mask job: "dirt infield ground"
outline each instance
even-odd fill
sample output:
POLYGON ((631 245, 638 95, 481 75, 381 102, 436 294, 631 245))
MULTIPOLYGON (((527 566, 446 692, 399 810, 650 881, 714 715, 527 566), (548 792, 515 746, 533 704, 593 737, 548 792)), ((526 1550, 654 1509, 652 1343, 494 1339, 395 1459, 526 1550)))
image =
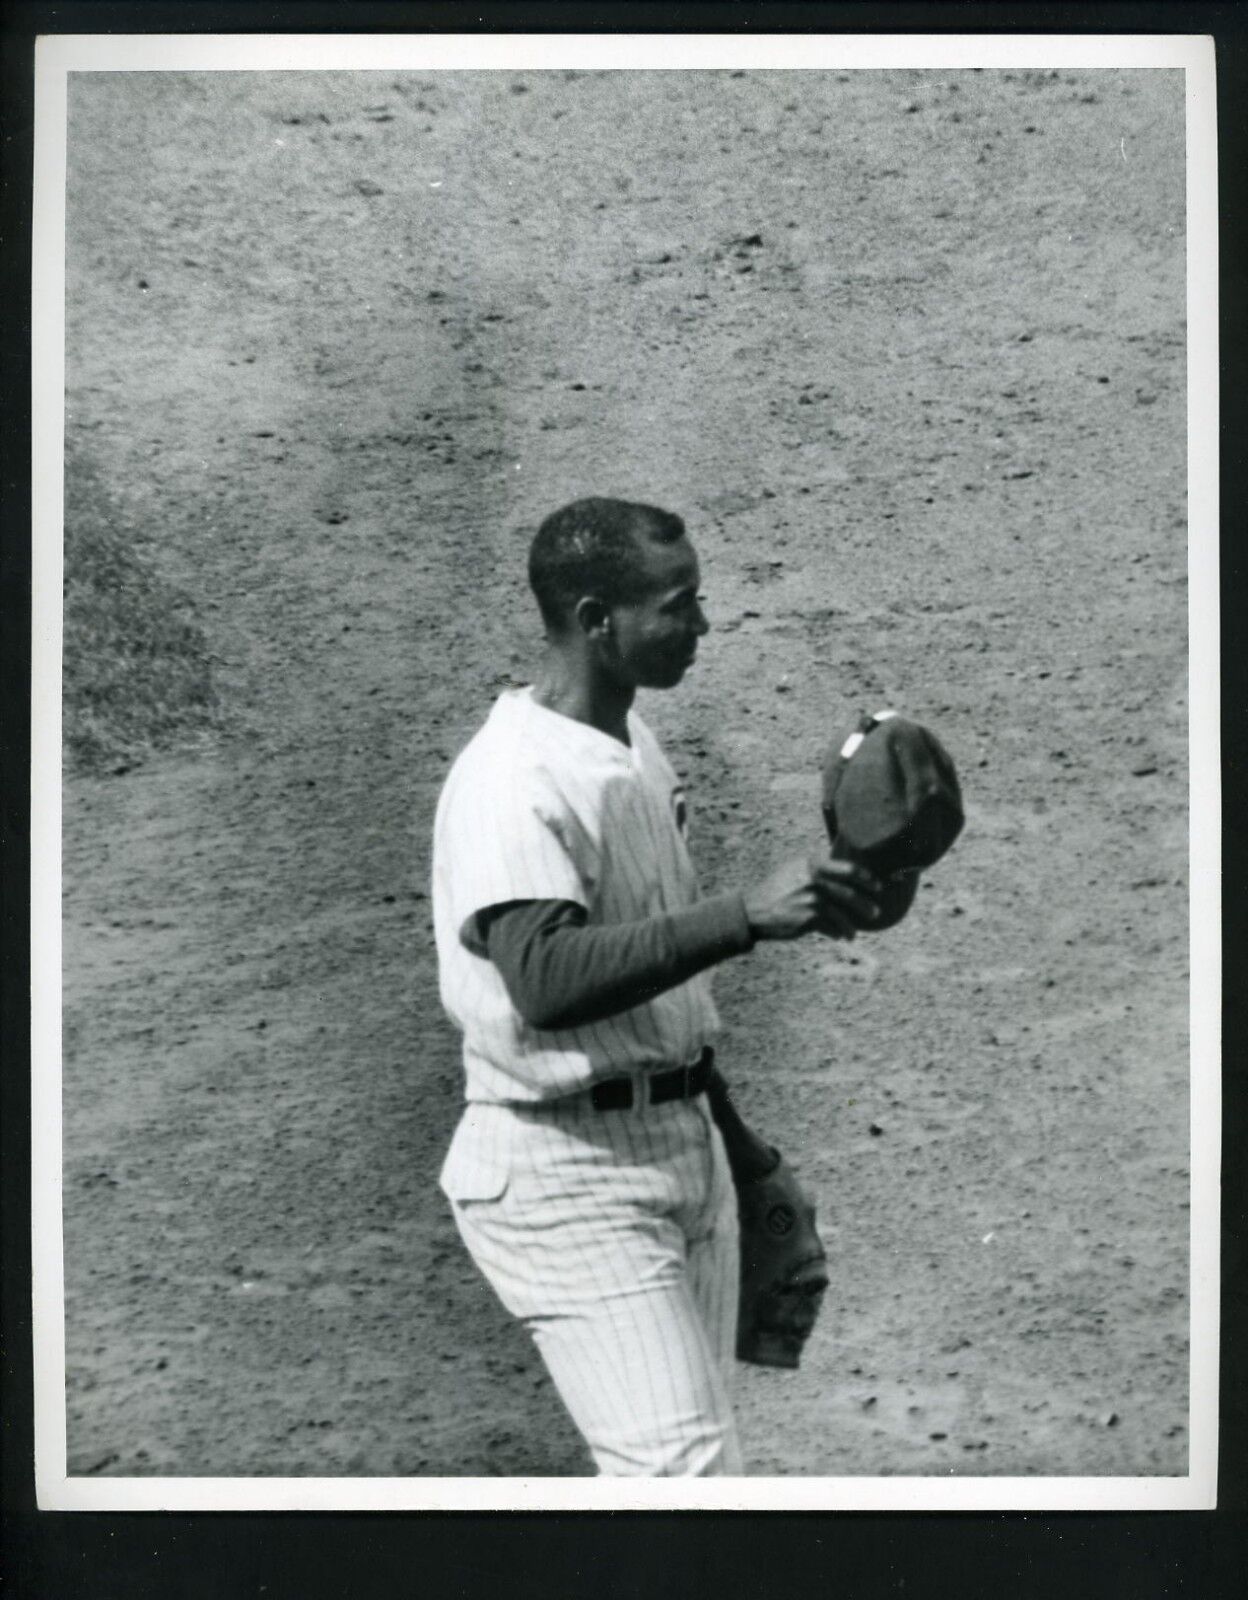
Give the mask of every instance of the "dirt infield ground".
MULTIPOLYGON (((832 73, 100 76, 71 84, 67 419, 72 474, 127 559, 91 591, 105 613, 135 593, 182 619, 203 669, 196 705, 119 718, 146 669, 122 639, 112 687, 75 688, 67 726, 93 729, 66 784, 64 1178, 70 1472, 181 1475, 584 1474, 589 1463, 526 1339, 499 1310, 458 1243, 434 1178, 458 1110, 458 1044, 438 1007, 426 880, 432 807, 448 764, 504 683, 526 681, 540 643, 522 572, 531 528, 548 509, 588 491, 655 500, 684 513, 701 554, 714 630, 683 690, 642 705, 691 785, 693 851, 708 887, 735 885, 819 833, 815 773, 828 738, 859 711, 891 703, 936 726, 963 770, 969 825, 903 927, 872 940, 763 949, 721 974, 722 1059, 747 1114, 787 1150, 818 1196, 835 1282, 801 1374, 740 1371, 742 1435, 758 1474, 1166 1474, 1186 1471, 1188 1196, 1183 97, 1178 73, 832 73)), ((105 635, 70 625, 66 671, 81 685, 105 635)))

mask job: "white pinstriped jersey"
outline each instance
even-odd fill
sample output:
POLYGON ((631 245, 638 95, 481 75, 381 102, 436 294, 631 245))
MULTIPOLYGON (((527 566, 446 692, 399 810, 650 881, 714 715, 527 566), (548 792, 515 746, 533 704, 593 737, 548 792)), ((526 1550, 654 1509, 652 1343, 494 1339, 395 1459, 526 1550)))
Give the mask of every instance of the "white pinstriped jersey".
POLYGON ((437 807, 434 834, 432 899, 443 1005, 463 1034, 468 1101, 531 1102, 572 1094, 600 1077, 692 1061, 719 1029, 706 973, 613 1017, 572 1028, 540 1031, 526 1023, 512 1004, 500 974, 486 956, 476 917, 489 906, 520 900, 567 900, 585 908, 590 925, 632 922, 688 907, 698 899, 697 880, 684 843, 684 790, 648 728, 634 712, 627 717, 631 748, 601 731, 536 704, 531 689, 507 690, 451 769, 437 807))

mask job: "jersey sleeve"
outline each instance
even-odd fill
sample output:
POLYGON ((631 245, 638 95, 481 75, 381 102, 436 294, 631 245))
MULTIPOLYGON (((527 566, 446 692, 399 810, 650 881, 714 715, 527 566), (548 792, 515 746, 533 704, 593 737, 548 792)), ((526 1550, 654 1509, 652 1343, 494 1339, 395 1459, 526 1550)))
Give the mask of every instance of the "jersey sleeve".
POLYGON ((487 956, 480 914, 489 908, 519 901, 562 901, 589 909, 596 868, 596 850, 571 808, 563 802, 555 787, 536 773, 521 773, 502 783, 466 776, 445 815, 441 852, 447 876, 450 912, 462 943, 475 955, 487 956))

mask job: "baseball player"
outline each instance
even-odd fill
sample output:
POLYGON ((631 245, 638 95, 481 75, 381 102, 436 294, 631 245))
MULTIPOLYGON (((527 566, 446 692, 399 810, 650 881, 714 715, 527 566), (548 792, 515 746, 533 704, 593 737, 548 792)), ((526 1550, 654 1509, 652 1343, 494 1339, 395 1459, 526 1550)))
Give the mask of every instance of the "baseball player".
POLYGON ((846 940, 877 916, 875 877, 853 862, 792 860, 749 888, 701 897, 686 845, 687 794, 633 704, 636 690, 677 687, 709 626, 701 606, 699 564, 680 517, 647 505, 591 498, 567 506, 543 521, 530 548, 529 575, 547 636, 546 657, 533 686, 505 691, 450 771, 435 814, 432 895, 442 1001, 463 1036, 467 1104, 439 1178, 466 1246, 505 1306, 526 1324, 601 1474, 654 1476, 736 1474, 744 1471, 729 1398, 739 1275, 735 1179, 768 1150, 729 1113, 727 1146, 710 1106, 728 1104, 711 1049, 718 1028, 708 969, 767 940, 790 940, 815 931, 846 940))

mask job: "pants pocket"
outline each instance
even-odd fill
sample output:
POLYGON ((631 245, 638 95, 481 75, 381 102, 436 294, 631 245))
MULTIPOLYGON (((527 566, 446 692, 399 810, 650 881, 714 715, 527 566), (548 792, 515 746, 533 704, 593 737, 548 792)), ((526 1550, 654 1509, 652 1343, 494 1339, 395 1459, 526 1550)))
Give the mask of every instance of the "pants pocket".
POLYGON ((511 1182, 512 1162, 506 1141, 489 1135, 493 1131, 480 1126, 480 1119, 470 1108, 465 1114, 454 1135, 439 1177, 440 1188, 454 1204, 499 1201, 511 1182))

